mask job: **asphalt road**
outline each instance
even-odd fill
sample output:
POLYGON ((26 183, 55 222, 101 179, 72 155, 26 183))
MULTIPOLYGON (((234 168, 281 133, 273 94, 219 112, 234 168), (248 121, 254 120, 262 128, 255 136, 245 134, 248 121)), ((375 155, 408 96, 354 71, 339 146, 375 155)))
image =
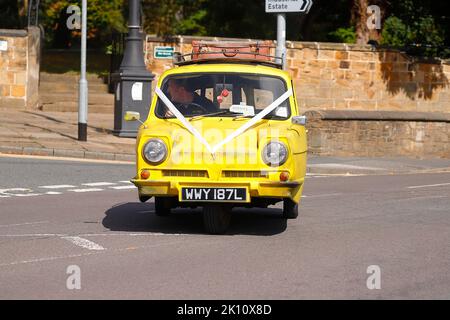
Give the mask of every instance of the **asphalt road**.
POLYGON ((236 209, 233 213, 232 227, 225 236, 204 235, 200 210, 177 209, 171 216, 163 218, 153 214, 153 202, 142 204, 137 201, 136 189, 127 182, 134 174, 133 165, 122 165, 10 158, 0 158, 0 299, 168 299, 322 299, 337 298, 360 299, 420 299, 424 298, 450 299, 450 173, 355 176, 307 176, 299 219, 287 221, 281 218, 281 208, 276 206, 269 209, 236 209), (68 289, 68 266, 79 266, 81 289, 68 289), (378 266, 380 273, 380 289, 368 290, 368 266, 378 266))

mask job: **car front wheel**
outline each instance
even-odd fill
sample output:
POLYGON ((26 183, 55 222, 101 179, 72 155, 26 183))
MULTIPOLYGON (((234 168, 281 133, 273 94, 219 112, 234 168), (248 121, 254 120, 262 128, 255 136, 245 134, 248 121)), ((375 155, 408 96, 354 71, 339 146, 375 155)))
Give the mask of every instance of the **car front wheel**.
POLYGON ((283 218, 290 219, 294 219, 298 217, 298 212, 299 208, 298 204, 293 201, 290 199, 284 199, 283 202, 283 218))
POLYGON ((207 232, 211 234, 221 234, 225 233, 228 228, 230 224, 231 218, 231 208, 219 205, 206 205, 203 209, 203 215, 204 225, 207 232))
POLYGON ((155 197, 155 214, 158 216, 166 216, 170 214, 171 210, 170 200, 169 198, 161 197, 155 197))

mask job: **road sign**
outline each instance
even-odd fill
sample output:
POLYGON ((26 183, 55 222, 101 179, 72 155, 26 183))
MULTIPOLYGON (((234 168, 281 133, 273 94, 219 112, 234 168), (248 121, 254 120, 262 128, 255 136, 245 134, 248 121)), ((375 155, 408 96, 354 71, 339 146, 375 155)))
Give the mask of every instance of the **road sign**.
POLYGON ((174 54, 174 49, 173 47, 157 46, 154 49, 154 58, 159 59, 172 59, 174 54))
POLYGON ((266 13, 280 13, 297 12, 301 12, 308 13, 313 3, 313 0, 266 0, 266 13))

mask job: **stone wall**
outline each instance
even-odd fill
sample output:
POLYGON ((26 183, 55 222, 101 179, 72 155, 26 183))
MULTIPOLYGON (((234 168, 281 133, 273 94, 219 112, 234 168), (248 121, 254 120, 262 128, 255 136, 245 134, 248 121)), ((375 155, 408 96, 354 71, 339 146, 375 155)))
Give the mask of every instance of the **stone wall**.
POLYGON ((403 156, 421 158, 445 158, 450 159, 450 113, 391 112, 387 111, 374 112, 356 111, 347 111, 323 110, 321 111, 307 111, 308 146, 309 154, 329 156, 360 156, 375 157, 392 156, 403 156))
POLYGON ((32 27, 27 30, 0 30, 0 40, 3 44, 0 53, 0 107, 13 108, 32 108, 37 107, 38 98, 39 65, 40 43, 40 32, 38 28, 32 27))
MULTIPOLYGON (((425 61, 410 57, 398 51, 380 49, 376 50, 371 46, 365 46, 325 43, 287 42, 287 61, 288 70, 293 78, 302 111, 321 109, 383 110, 419 111, 430 112, 450 112, 450 63, 442 61, 425 61)), ((177 36, 168 41, 147 35, 146 42, 146 61, 148 68, 158 76, 165 70, 173 67, 172 61, 168 59, 154 59, 153 54, 155 46, 173 46, 175 50, 184 54, 190 53, 192 49, 191 40, 237 40, 230 39, 187 37, 177 36)), ((250 39, 236 39, 240 40, 251 41, 250 39)))

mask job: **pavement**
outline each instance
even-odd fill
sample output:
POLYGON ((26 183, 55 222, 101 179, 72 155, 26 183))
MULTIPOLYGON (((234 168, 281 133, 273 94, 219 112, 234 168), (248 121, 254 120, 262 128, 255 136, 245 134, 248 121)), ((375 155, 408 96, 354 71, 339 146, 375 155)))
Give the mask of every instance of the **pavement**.
POLYGON ((113 114, 89 114, 88 119, 87 142, 78 141, 78 114, 73 112, 44 112, 36 110, 20 111, 5 109, 0 109, 3 119, 0 123, 0 153, 30 155, 110 160, 127 161, 134 161, 135 138, 120 138, 112 135, 113 123, 113 114))
MULTIPOLYGON (((283 220, 280 203, 265 209, 234 208, 232 223, 226 234, 214 236, 204 233, 201 209, 175 209, 167 218, 154 215, 154 202, 139 203, 135 186, 126 181, 134 174, 133 164, 103 163, 36 158, 0 157, 0 289, 0 299, 291 299, 450 299, 450 214, 450 173, 436 173, 381 175, 307 175, 298 219, 283 220)), ((354 159, 353 165, 364 166, 364 159, 354 159)), ((321 159, 322 164, 335 163, 338 159, 321 159)))
MULTIPOLYGON (((22 110, 0 109, 3 119, 0 123, 0 154, 92 159, 125 162, 131 163, 135 161, 135 138, 120 138, 112 135, 113 123, 113 114, 90 114, 88 120, 88 142, 81 142, 77 140, 78 128, 78 119, 77 113, 67 112, 46 112, 35 110, 22 110)), ((345 174, 349 175, 368 174, 387 174, 433 172, 450 172, 450 159, 429 159, 391 158, 329 157, 309 155, 308 160, 308 174, 345 174)))

